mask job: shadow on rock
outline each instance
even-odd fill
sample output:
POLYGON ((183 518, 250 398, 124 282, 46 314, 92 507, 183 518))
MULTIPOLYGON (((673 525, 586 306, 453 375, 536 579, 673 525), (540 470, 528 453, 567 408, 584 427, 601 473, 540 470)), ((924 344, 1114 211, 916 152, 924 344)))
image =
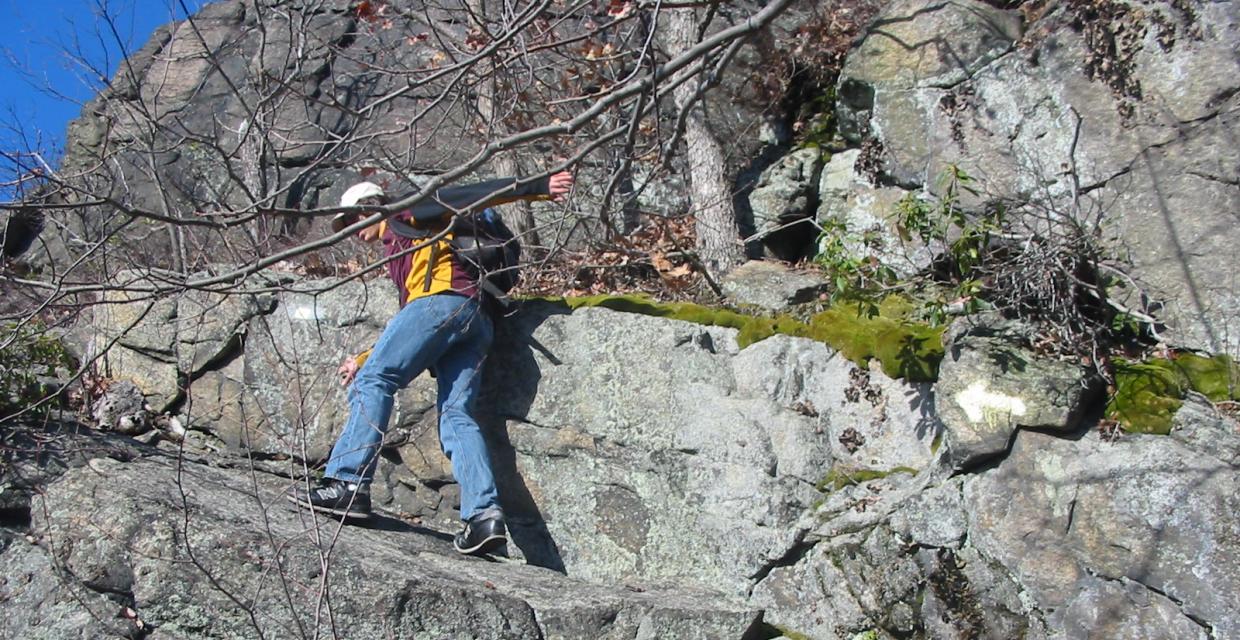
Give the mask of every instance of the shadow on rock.
POLYGON ((561 361, 533 336, 535 330, 550 316, 570 313, 566 307, 540 302, 526 302, 518 313, 496 323, 496 338, 489 365, 485 370, 482 398, 479 402, 478 420, 489 440, 494 468, 513 543, 519 548, 528 564, 546 568, 562 573, 567 572, 557 545, 551 536, 536 500, 518 466, 517 453, 509 437, 507 422, 524 420, 536 396, 541 378, 540 364, 535 353, 553 367, 561 361))

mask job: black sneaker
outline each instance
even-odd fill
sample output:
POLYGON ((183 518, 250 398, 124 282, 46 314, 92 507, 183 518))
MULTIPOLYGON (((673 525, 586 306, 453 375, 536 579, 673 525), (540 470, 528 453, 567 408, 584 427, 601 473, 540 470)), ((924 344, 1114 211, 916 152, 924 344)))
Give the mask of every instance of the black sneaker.
POLYGON ((285 496, 291 501, 299 506, 349 519, 362 519, 369 518, 371 511, 371 501, 368 487, 331 478, 326 478, 307 491, 306 487, 300 484, 289 489, 285 496))
POLYGON ((454 549, 461 554, 478 555, 492 552, 507 544, 506 528, 503 513, 497 509, 489 509, 474 516, 466 522, 462 531, 454 537, 454 549))

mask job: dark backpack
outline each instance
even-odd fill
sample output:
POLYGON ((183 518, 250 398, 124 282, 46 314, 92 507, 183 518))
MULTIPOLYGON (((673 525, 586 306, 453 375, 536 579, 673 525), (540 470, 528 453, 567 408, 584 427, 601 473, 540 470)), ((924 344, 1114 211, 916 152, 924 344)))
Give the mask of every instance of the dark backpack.
MULTIPOLYGON (((456 215, 449 225, 454 237, 450 242, 453 254, 461 266, 477 280, 485 302, 494 310, 507 314, 516 306, 507 294, 519 283, 521 249, 519 241, 503 221, 500 215, 491 208, 486 208, 481 211, 456 215)), ((388 220, 389 229, 397 235, 416 240, 422 240, 442 232, 443 228, 418 229, 399 219, 392 218, 388 220)), ((431 262, 436 260, 437 256, 432 255, 431 262)))

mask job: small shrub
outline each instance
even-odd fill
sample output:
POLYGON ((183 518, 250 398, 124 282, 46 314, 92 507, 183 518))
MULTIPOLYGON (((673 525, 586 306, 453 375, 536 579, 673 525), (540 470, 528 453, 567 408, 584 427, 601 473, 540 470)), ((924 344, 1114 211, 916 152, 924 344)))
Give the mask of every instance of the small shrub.
POLYGON ((6 416, 47 398, 55 390, 44 387, 42 379, 57 376, 57 368, 70 368, 74 366, 73 360, 66 351, 60 341, 46 334, 42 326, 27 324, 6 327, 0 342, 0 416, 6 416))
POLYGON ((900 281, 893 269, 878 258, 875 251, 879 244, 873 230, 858 232, 849 229, 842 221, 830 220, 824 223, 815 262, 826 274, 833 287, 831 299, 834 303, 846 302, 858 305, 865 315, 877 315, 879 302, 897 292, 921 303, 921 318, 936 326, 947 322, 949 308, 955 306, 955 313, 974 313, 986 307, 982 272, 989 259, 994 236, 1004 227, 1006 214, 1003 207, 992 207, 981 215, 970 215, 958 204, 963 193, 975 195, 969 175, 957 167, 950 167, 938 182, 939 197, 933 199, 911 193, 896 204, 893 216, 897 233, 904 242, 919 241, 938 255, 930 271, 922 276, 900 281), (861 253, 852 247, 863 247, 861 253))

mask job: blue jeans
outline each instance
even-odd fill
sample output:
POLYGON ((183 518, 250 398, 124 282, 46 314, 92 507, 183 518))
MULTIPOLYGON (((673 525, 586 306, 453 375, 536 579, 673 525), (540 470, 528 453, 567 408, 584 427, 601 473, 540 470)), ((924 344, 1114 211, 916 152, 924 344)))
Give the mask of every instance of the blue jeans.
POLYGON ((389 423, 394 394, 427 368, 434 367, 438 382, 439 436, 442 449, 451 462, 453 473, 461 489, 461 517, 466 520, 480 511, 500 506, 489 455, 479 426, 469 412, 480 387, 482 366, 493 338, 493 322, 477 300, 453 294, 436 294, 412 300, 390 320, 349 389, 350 417, 331 454, 325 475, 342 481, 365 483, 373 476, 377 454, 389 423))

